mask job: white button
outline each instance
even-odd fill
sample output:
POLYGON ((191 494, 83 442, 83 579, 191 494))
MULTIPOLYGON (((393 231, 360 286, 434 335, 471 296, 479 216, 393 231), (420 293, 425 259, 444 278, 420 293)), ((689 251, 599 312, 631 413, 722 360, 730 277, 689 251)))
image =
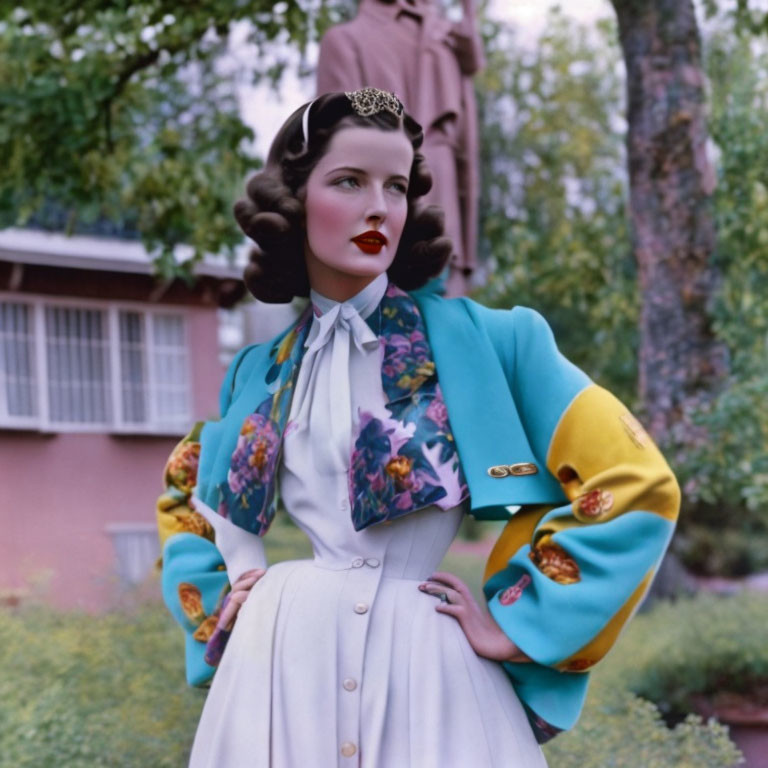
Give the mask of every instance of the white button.
POLYGON ((362 567, 365 561, 362 557, 357 557, 352 560, 352 567, 357 568, 358 568, 362 567))
POLYGON ((354 691, 357 687, 357 681, 351 678, 346 678, 343 682, 343 686, 346 691, 354 691))
POLYGON ((341 746, 341 754, 346 757, 350 757, 355 755, 357 749, 355 744, 351 742, 344 742, 341 746))
POLYGON ((381 561, 377 558, 368 558, 364 561, 368 566, 374 568, 379 567, 381 561))
POLYGON ((364 614, 368 611, 369 607, 367 603, 361 602, 357 602, 354 607, 354 611, 359 614, 364 614))

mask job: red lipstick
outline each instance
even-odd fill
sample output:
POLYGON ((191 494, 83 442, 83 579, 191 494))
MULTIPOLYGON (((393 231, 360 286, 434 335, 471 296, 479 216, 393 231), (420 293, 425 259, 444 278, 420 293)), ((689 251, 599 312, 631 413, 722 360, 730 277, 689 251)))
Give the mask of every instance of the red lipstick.
POLYGON ((370 230, 351 239, 365 254, 378 254, 383 246, 387 244, 387 238, 381 232, 370 230))

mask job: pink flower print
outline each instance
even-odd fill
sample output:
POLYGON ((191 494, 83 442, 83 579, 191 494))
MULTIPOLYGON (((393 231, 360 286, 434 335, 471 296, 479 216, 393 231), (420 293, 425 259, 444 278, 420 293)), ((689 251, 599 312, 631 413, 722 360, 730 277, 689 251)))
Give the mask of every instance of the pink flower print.
POLYGON ((438 429, 445 431, 448 427, 448 414, 446 405, 442 398, 439 388, 436 388, 436 396, 431 401, 426 410, 425 415, 433 421, 437 425, 438 429))
POLYGON ((455 455, 445 462, 441 463, 439 458, 441 450, 440 443, 436 443, 432 448, 422 445, 422 452, 437 476, 439 482, 432 483, 445 489, 446 495, 437 502, 442 509, 449 509, 459 504, 466 496, 466 490, 460 481, 458 460, 455 455))

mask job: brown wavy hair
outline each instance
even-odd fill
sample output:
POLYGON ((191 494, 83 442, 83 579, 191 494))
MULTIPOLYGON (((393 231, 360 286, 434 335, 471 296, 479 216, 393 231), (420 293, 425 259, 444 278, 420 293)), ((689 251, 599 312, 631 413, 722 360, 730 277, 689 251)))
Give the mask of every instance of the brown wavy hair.
POLYGON ((300 195, 311 172, 325 153, 334 134, 344 127, 357 126, 404 132, 414 149, 407 195, 408 211, 401 239, 394 259, 388 270, 389 279, 403 290, 415 290, 442 271, 452 251, 451 240, 444 235, 444 214, 438 206, 421 207, 416 202, 432 187, 432 178, 423 156, 418 151, 423 141, 422 127, 406 113, 400 118, 385 110, 367 118, 357 115, 343 92, 332 92, 324 95, 312 102, 309 117, 309 140, 305 146, 302 127, 302 118, 307 105, 300 107, 283 124, 272 143, 264 169, 247 182, 246 196, 234 205, 234 214, 243 232, 256 242, 244 272, 244 284, 257 299, 270 303, 288 302, 295 296, 309 296, 309 284, 304 255, 305 233, 305 209, 300 195))

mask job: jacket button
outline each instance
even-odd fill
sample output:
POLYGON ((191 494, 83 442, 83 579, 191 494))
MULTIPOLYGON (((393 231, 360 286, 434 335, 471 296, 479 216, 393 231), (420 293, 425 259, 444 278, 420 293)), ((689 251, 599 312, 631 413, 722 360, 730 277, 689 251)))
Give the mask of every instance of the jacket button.
POLYGON ((364 561, 368 566, 374 568, 379 567, 380 563, 380 559, 374 557, 372 558, 368 558, 364 561))
POLYGON ((362 567, 365 561, 362 557, 357 557, 353 559, 351 564, 353 568, 358 568, 362 567))
POLYGON ((509 473, 514 476, 520 476, 538 474, 538 468, 534 463, 527 462, 513 464, 508 466, 509 473))
POLYGON ((351 678, 346 678, 343 682, 343 688, 347 691, 354 691, 357 687, 357 681, 351 678))
POLYGON ((487 472, 491 477, 498 478, 502 478, 508 476, 509 472, 507 465, 496 465, 488 468, 487 472))
POLYGON ((344 742, 341 746, 341 754, 346 757, 350 757, 354 756, 357 750, 356 745, 351 742, 344 742))
POLYGON ((355 613, 360 614, 364 614, 368 611, 369 607, 367 603, 361 602, 355 603, 354 609, 355 613))

